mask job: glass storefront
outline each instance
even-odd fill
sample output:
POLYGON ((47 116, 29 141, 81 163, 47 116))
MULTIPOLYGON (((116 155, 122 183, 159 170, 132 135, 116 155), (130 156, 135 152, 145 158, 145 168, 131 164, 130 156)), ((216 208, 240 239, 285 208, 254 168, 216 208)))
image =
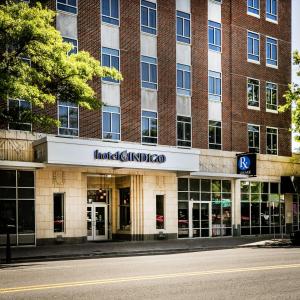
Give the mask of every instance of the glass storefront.
POLYGON ((298 230, 300 229, 300 216, 299 218, 300 212, 300 198, 298 194, 294 194, 293 197, 293 209, 293 231, 298 230))
POLYGON ((178 178, 178 237, 181 238, 193 237, 226 236, 232 235, 232 205, 231 180, 191 179, 193 178, 178 178))
POLYGON ((279 183, 271 182, 257 182, 241 181, 241 235, 255 235, 277 233, 285 233, 285 205, 284 200, 280 198, 279 183))
POLYGON ((34 173, 33 171, 11 170, 0 170, 0 244, 3 245, 6 243, 6 239, 7 225, 12 225, 11 231, 11 243, 14 245, 30 245, 35 244, 35 192, 34 173))

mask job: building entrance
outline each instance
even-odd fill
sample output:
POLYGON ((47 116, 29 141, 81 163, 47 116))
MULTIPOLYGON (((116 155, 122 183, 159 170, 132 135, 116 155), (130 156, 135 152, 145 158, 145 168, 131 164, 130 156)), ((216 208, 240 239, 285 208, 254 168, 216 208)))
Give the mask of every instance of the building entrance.
POLYGON ((108 238, 108 222, 107 205, 102 203, 93 203, 87 205, 87 239, 90 241, 103 240, 107 240, 108 238))

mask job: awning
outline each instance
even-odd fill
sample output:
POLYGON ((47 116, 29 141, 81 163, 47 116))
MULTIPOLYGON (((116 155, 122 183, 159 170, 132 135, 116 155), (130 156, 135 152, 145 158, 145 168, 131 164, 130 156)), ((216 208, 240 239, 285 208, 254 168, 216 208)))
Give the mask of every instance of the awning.
POLYGON ((300 177, 292 176, 282 176, 281 179, 281 192, 282 194, 295 193, 300 193, 300 177))

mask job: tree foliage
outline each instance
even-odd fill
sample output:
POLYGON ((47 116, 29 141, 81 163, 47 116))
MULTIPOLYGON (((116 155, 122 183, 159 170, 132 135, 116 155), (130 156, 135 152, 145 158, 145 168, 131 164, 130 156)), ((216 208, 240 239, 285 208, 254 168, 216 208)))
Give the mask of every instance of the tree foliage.
MULTIPOLYGON (((73 102, 86 109, 97 109, 101 103, 90 84, 93 79, 104 77, 111 77, 118 80, 122 80, 121 74, 115 69, 100 66, 99 60, 94 59, 88 52, 80 51, 76 54, 67 55, 72 48, 71 44, 64 42, 60 34, 53 25, 55 14, 52 10, 45 8, 39 3, 30 6, 26 3, 10 1, 0 5, 0 101, 7 103, 7 98, 27 100, 33 107, 38 108, 42 111, 39 115, 35 113, 30 116, 33 120, 41 125, 58 123, 43 113, 45 106, 56 104, 57 100, 73 102)), ((7 111, 1 110, 0 119, 13 118, 7 111)), ((2 103, 2 107, 7 106, 2 103)))
MULTIPOLYGON (((289 84, 288 89, 284 95, 284 97, 286 101, 286 103, 279 108, 279 112, 284 112, 290 110, 292 110, 292 122, 293 128, 292 128, 295 133, 300 133, 300 88, 299 84, 289 84)), ((298 73, 297 71, 297 76, 300 76, 300 55, 299 51, 295 51, 293 55, 293 58, 294 64, 298 66, 299 68, 298 73)), ((299 140, 300 138, 296 136, 296 139, 299 140)))

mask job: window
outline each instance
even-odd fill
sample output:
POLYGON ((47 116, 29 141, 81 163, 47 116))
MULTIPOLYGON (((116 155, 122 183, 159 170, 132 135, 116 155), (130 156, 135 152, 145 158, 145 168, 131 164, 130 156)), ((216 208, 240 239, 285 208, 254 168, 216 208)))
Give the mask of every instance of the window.
POLYGON ((258 0, 247 0, 247 11, 248 13, 253 14, 257 16, 261 15, 260 14, 260 1, 258 0))
POLYGON ((260 130, 259 126, 253 125, 248 124, 248 146, 249 152, 254 153, 259 153, 260 151, 260 130))
POLYGON ((119 0, 102 0, 102 22, 103 22, 115 25, 119 25, 119 0))
POLYGON ((107 106, 103 106, 103 127, 102 125, 103 131, 103 139, 116 140, 120 140, 120 109, 119 107, 107 106))
POLYGON ((131 225, 130 216, 130 188, 121 188, 119 191, 119 201, 120 199, 119 205, 119 209, 120 213, 119 214, 119 226, 121 230, 126 230, 126 231, 130 230, 130 223, 131 225))
POLYGON ((157 59, 152 57, 145 56, 141 56, 141 67, 142 87, 145 88, 153 89, 157 89, 157 59))
POLYGON ((164 229, 165 227, 165 222, 164 205, 164 196, 162 195, 156 195, 156 229, 164 229))
POLYGON ((78 41, 75 39, 74 39, 63 37, 63 41, 67 43, 70 43, 73 47, 68 53, 68 55, 75 54, 77 54, 78 50, 78 41))
POLYGON ((208 99, 210 100, 217 101, 221 101, 221 73, 212 71, 209 71, 209 94, 208 99))
POLYGON ((177 144, 178 146, 187 147, 191 147, 191 117, 179 116, 177 116, 177 144))
POLYGON ((267 0, 266 3, 266 19, 269 20, 277 22, 278 18, 278 5, 277 0, 267 0))
POLYGON ((156 3, 153 3, 148 1, 142 0, 141 3, 141 31, 155 35, 157 33, 156 16, 157 13, 156 8, 156 3))
POLYGON ((158 129, 157 122, 157 112, 146 111, 142 111, 142 142, 144 143, 157 144, 157 127, 158 129))
POLYGON ((253 107, 258 107, 260 106, 259 102, 260 96, 260 84, 259 80, 253 79, 248 78, 247 97, 248 95, 248 106, 253 107))
POLYGON ((53 203, 54 211, 54 232, 58 232, 57 233, 65 231, 64 226, 65 215, 64 210, 64 194, 60 193, 61 194, 54 194, 53 201, 54 199, 54 205, 53 203))
POLYGON ((209 149, 218 149, 220 150, 222 145, 221 140, 221 123, 222 122, 209 120, 209 149))
POLYGON ((189 96, 191 96, 191 67, 187 65, 177 64, 177 94, 189 96))
POLYGON ((278 43, 277 39, 276 39, 268 37, 266 39, 266 61, 267 65, 272 66, 277 66, 278 64, 278 43))
POLYGON ((59 135, 65 135, 78 136, 79 132, 78 126, 79 121, 79 117, 78 106, 73 103, 69 102, 65 102, 59 101, 58 110, 60 124, 59 129, 59 135))
POLYGON ((248 30, 248 36, 247 40, 248 46, 248 60, 250 61, 259 62, 260 60, 260 39, 259 34, 253 32, 249 32, 248 30))
POLYGON ((57 0, 56 3, 57 10, 65 11, 66 12, 70 13, 77 14, 77 0, 57 0))
POLYGON ((191 37, 190 30, 190 14, 179 11, 176 12, 177 18, 177 33, 176 35, 177 41, 185 43, 190 44, 191 40, 190 35, 191 37))
POLYGON ((278 129, 276 128, 271 128, 267 127, 267 154, 271 154, 276 155, 278 154, 278 129))
MULTIPOLYGON (((108 48, 102 47, 102 66, 105 66, 110 68, 114 68, 119 71, 119 50, 108 48)), ((109 77, 102 78, 103 81, 118 83, 120 81, 116 80, 115 80, 109 77)))
POLYGON ((14 121, 9 123, 9 129, 17 130, 30 131, 32 130, 31 117, 32 108, 31 107, 31 103, 28 102, 23 100, 15 99, 9 99, 9 114, 13 119, 14 121))
POLYGON ((210 21, 208 21, 208 39, 209 49, 212 50, 216 51, 221 52, 221 24, 216 22, 210 21))
POLYGON ((266 85, 266 106, 267 110, 270 110, 277 111, 278 94, 277 93, 277 84, 271 83, 272 82, 267 82, 266 85))

